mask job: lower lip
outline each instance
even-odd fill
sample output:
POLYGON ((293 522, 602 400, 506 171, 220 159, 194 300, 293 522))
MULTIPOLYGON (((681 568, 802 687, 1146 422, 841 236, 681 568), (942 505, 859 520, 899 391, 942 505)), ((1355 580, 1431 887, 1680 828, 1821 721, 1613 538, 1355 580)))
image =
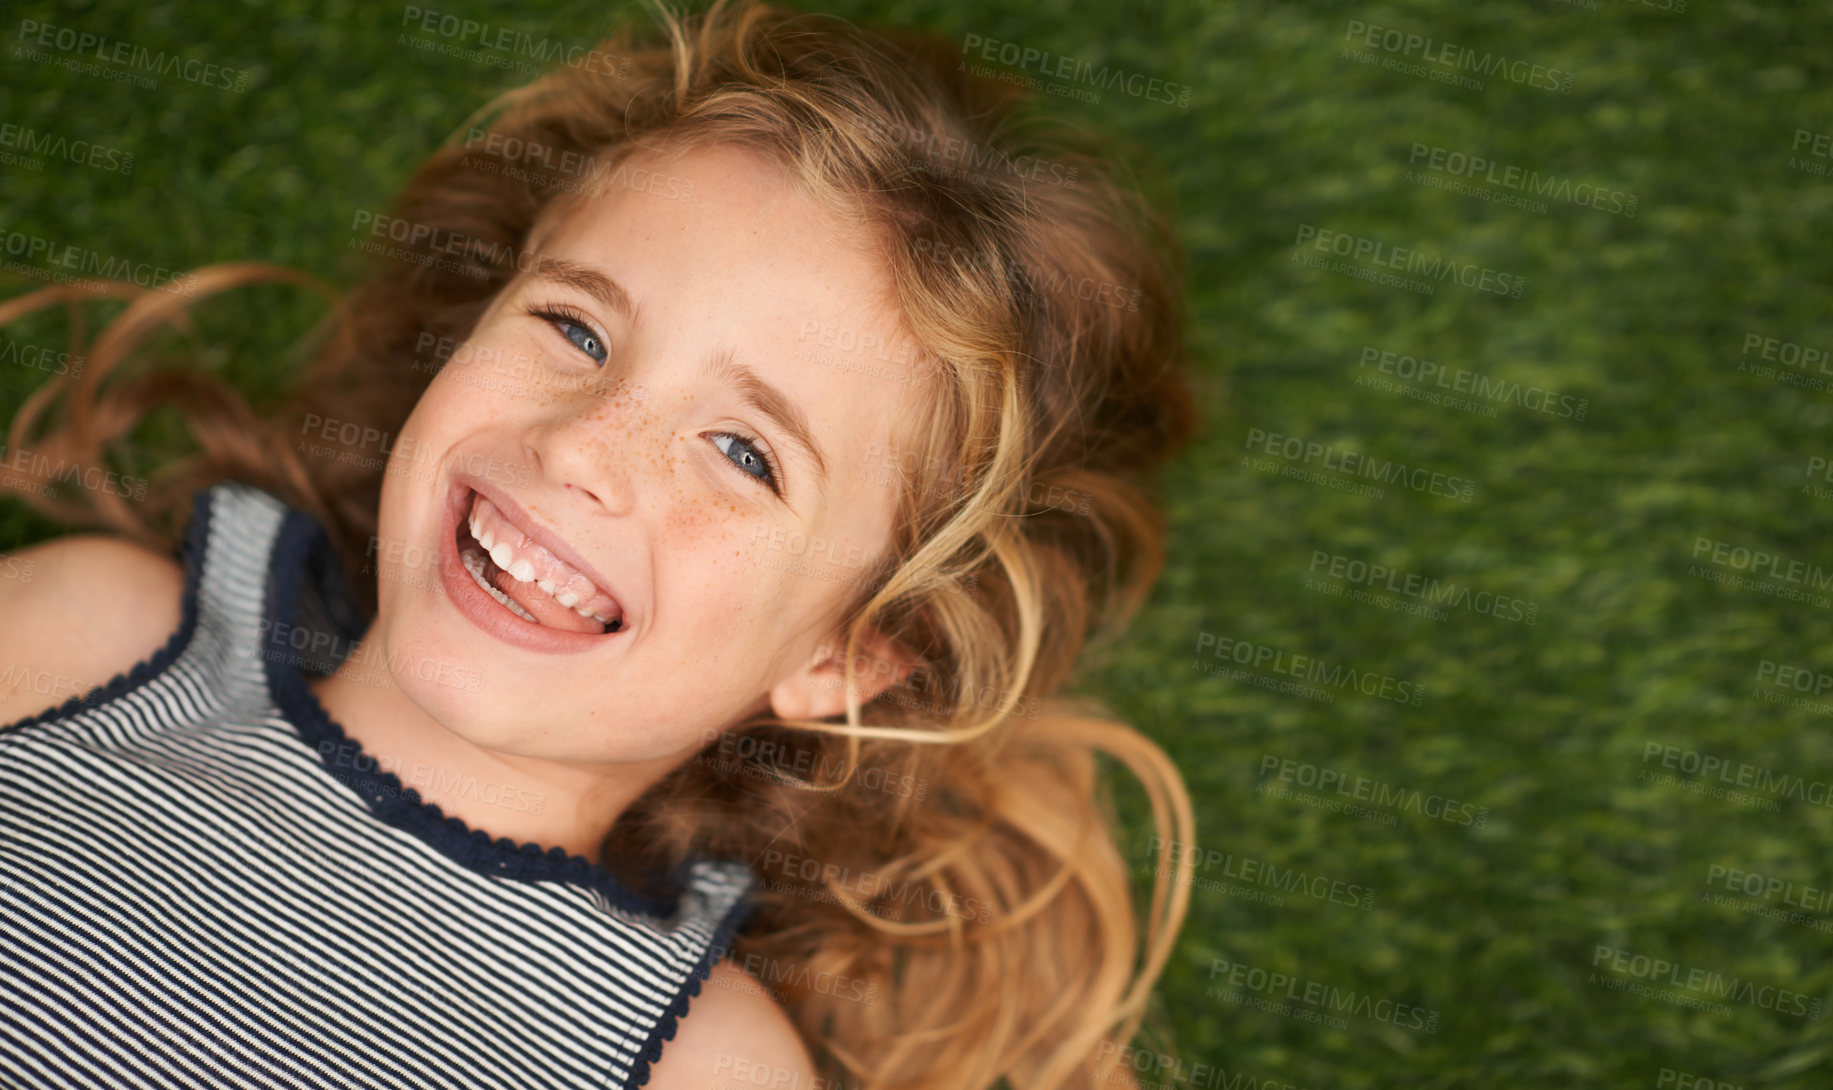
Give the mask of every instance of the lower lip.
POLYGON ((457 556, 456 535, 460 519, 471 500, 472 490, 459 485, 446 503, 442 525, 442 543, 438 567, 441 586, 457 611, 479 628, 503 642, 525 650, 553 654, 575 654, 601 649, 620 633, 593 634, 558 630, 522 620, 510 612, 479 586, 457 556))

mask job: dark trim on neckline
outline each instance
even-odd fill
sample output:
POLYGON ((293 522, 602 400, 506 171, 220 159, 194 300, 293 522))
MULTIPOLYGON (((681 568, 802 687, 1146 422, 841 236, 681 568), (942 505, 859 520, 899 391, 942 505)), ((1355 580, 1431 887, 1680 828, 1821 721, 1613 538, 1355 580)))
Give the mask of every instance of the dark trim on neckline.
POLYGON ((181 556, 185 569, 179 626, 161 647, 147 658, 83 695, 72 697, 62 704, 9 724, 0 724, 0 740, 18 731, 67 719, 81 712, 115 700, 150 682, 165 672, 190 645, 194 637, 199 617, 199 599, 212 515, 210 491, 200 491, 193 497, 193 512, 184 536, 181 556))
POLYGON ((624 1090, 639 1090, 647 1085, 652 1072, 652 1065, 660 1059, 664 1043, 675 1039, 680 1019, 686 1017, 691 999, 699 995, 713 968, 730 950, 733 939, 757 906, 748 896, 740 899, 726 915, 715 932, 708 947, 640 1048, 624 1090))
MULTIPOLYGON (((628 889, 604 867, 563 849, 491 836, 421 798, 418 790, 404 787, 396 774, 381 770, 374 760, 328 713, 309 687, 299 663, 287 656, 263 657, 270 697, 327 774, 360 798, 378 820, 412 834, 477 874, 528 881, 563 881, 601 893, 614 906, 640 916, 663 920, 678 911, 679 896, 650 897, 628 889), (340 774, 331 762, 338 749, 357 751, 351 765, 376 769, 358 778, 340 774)), ((339 584, 328 591, 347 594, 340 568, 322 526, 304 512, 287 507, 269 558, 269 599, 262 617, 276 626, 292 624, 302 574, 318 550, 339 584)), ((673 877, 676 885, 683 885, 687 869, 684 865, 673 877)))

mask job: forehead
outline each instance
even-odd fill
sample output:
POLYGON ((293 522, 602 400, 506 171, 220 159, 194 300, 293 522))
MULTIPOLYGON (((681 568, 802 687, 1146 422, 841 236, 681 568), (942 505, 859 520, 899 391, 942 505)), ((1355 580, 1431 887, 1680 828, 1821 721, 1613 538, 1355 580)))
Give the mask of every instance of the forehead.
POLYGON ((761 255, 786 275, 806 274, 849 289, 836 296, 840 304, 854 303, 896 322, 896 297, 883 235, 861 218, 821 204, 783 165, 763 152, 734 143, 670 145, 633 151, 614 161, 607 156, 590 161, 578 182, 552 201, 531 234, 531 248, 547 252, 573 243, 583 247, 658 238, 700 253, 736 261, 761 255))

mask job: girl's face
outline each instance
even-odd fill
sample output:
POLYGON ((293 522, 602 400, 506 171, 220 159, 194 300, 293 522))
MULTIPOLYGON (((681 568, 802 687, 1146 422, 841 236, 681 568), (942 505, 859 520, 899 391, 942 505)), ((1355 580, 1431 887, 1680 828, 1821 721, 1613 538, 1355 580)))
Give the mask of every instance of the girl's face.
POLYGON ((882 347, 904 343, 888 269, 866 238, 842 230, 772 162, 749 150, 697 148, 672 159, 633 158, 602 193, 553 214, 534 232, 518 278, 496 298, 466 343, 456 346, 405 424, 387 468, 376 548, 380 610, 372 635, 406 697, 465 740, 505 754, 582 763, 676 760, 765 706, 782 716, 826 716, 845 709, 836 661, 822 661, 847 599, 889 542, 896 481, 874 472, 897 447, 897 427, 922 411, 920 390, 885 378, 882 347))

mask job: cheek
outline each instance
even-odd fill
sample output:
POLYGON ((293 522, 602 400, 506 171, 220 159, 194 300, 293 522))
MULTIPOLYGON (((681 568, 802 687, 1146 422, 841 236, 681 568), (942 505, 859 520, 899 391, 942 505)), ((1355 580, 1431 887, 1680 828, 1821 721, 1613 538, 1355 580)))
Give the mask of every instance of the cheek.
POLYGON ((753 536, 763 524, 752 510, 747 509, 730 496, 702 488, 687 488, 671 498, 663 522, 666 534, 676 542, 716 552, 743 552, 743 543, 753 536))
POLYGON ((677 556, 694 558, 693 576, 707 587, 733 599, 734 606, 752 597, 760 579, 758 541, 768 541, 769 527, 756 513, 727 494, 701 488, 684 490, 671 498, 660 522, 667 547, 677 556))
POLYGON ((424 453, 436 447, 449 445, 449 437, 465 430, 470 423, 489 412, 490 404, 479 397, 478 383, 457 364, 449 364, 433 378, 402 427, 402 437, 408 444, 424 453))
POLYGON ((701 639, 717 637, 730 646, 749 646, 753 641, 729 642, 753 624, 758 616, 772 612, 766 607, 781 599, 784 580, 799 581, 788 572, 773 569, 766 553, 772 530, 754 509, 727 494, 703 490, 669 506, 660 519, 660 549, 669 559, 681 592, 695 599, 701 639))

